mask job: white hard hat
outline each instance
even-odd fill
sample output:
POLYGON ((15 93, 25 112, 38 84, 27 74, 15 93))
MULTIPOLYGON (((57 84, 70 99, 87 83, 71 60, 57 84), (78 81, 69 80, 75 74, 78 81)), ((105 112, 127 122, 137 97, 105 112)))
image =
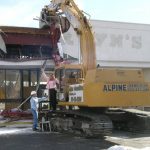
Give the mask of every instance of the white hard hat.
POLYGON ((31 95, 37 94, 37 92, 35 91, 31 91, 31 95))

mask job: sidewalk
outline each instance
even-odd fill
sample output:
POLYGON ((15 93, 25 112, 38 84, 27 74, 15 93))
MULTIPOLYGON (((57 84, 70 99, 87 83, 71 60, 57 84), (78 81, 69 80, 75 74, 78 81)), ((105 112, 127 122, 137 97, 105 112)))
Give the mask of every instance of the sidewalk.
POLYGON ((4 119, 0 119, 0 128, 5 127, 18 127, 22 128, 20 127, 24 128, 28 127, 32 127, 32 120, 30 119, 26 119, 16 120, 4 119))

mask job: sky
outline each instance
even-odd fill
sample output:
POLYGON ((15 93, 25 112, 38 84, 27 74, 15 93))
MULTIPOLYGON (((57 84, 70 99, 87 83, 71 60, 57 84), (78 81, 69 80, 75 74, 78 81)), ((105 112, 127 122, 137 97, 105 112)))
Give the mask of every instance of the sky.
MULTIPOLYGON (((137 23, 150 24, 150 0, 76 0, 74 1, 78 4, 79 8, 83 10, 91 16, 91 19, 97 20, 114 21, 124 22, 137 23)), ((38 21, 33 20, 37 15, 38 17, 43 6, 47 5, 51 2, 48 0, 1 0, 0 5, 0 26, 12 26, 33 27, 38 27, 38 21)))

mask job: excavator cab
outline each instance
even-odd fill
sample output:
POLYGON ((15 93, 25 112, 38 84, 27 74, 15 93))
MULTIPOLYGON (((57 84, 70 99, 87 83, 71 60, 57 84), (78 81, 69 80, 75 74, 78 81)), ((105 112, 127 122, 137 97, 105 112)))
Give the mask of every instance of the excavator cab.
POLYGON ((70 85, 79 84, 80 84, 84 81, 83 76, 84 78, 82 66, 80 65, 68 65, 70 64, 66 65, 67 64, 59 66, 55 70, 55 75, 56 77, 59 81, 59 85, 57 95, 58 93, 57 98, 61 101, 67 101, 65 102, 69 101, 69 95, 68 97, 69 87, 70 85))

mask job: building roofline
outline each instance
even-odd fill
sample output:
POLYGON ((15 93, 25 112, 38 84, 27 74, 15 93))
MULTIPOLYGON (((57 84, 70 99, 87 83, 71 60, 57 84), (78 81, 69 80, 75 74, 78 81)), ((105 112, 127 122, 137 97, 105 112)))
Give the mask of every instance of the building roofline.
POLYGON ((0 26, 0 29, 5 33, 21 33, 25 34, 40 35, 49 35, 49 29, 42 29, 38 28, 24 27, 9 26, 0 26))

